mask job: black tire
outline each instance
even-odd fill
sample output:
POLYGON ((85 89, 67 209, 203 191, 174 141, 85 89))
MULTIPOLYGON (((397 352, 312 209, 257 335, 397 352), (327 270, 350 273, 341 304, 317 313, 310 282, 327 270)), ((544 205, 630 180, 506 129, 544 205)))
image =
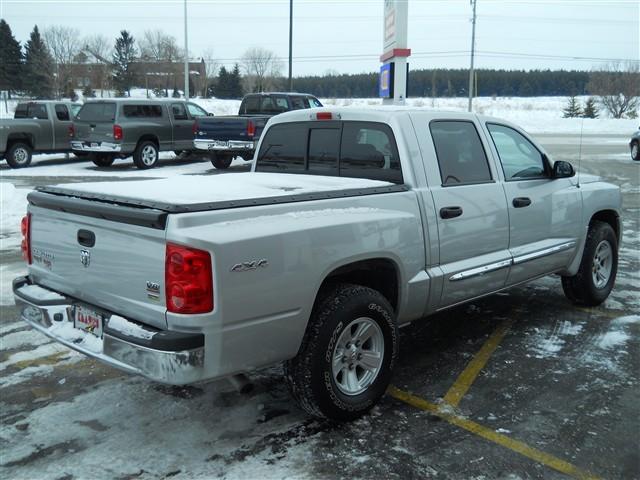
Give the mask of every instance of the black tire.
MULTIPOLYGON (((393 309, 385 297, 371 288, 350 284, 339 284, 323 292, 316 303, 297 356, 285 363, 285 373, 292 396, 304 410, 312 416, 340 421, 349 421, 360 417, 373 407, 384 394, 389 384, 398 353, 398 332, 393 309), (380 366, 369 382, 361 386, 364 390, 345 395, 336 379, 352 370, 357 375, 358 369, 366 371, 358 365, 354 366, 350 362, 359 363, 360 357, 350 348, 341 349, 343 335, 353 335, 350 325, 363 319, 371 323, 370 328, 380 327, 375 337, 383 346, 380 366), (335 355, 340 356, 342 364, 337 364, 342 368, 336 377, 333 373, 332 362, 335 355)), ((359 351, 366 352, 367 339, 359 351)))
POLYGON ((15 168, 23 168, 29 166, 31 162, 32 158, 32 150, 31 146, 26 143, 20 142, 14 142, 9 148, 5 155, 6 160, 10 167, 15 168))
MULTIPOLYGON (((566 297, 574 304, 586 306, 596 306, 602 303, 609 295, 614 285, 618 266, 618 251, 617 238, 613 229, 609 224, 601 221, 593 221, 590 225, 582 258, 579 269, 576 275, 570 277, 562 276, 562 286, 566 297), (596 254, 601 255, 603 248, 607 250, 603 243, 608 243, 611 262, 611 267, 605 282, 600 285, 596 284, 595 274, 597 278, 596 268, 600 272, 600 268, 596 267, 596 254)), ((598 264, 603 263, 598 260, 598 264)))
POLYGON ((73 152, 72 152, 75 157, 80 158, 88 157, 89 156, 89 152, 85 152, 79 151, 81 152, 75 151, 73 152))
POLYGON ((159 150, 158 146, 155 142, 148 140, 139 142, 133 154, 133 160, 136 167, 140 169, 148 169, 153 168, 157 165, 159 157, 159 150))
POLYGON ((229 168, 231 164, 233 159, 233 155, 211 153, 210 158, 212 165, 217 169, 225 169, 229 168))
POLYGON ((633 141, 631 144, 630 148, 630 152, 632 160, 636 161, 640 160, 640 146, 638 141, 633 141))
POLYGON ((104 168, 108 167, 112 165, 115 159, 115 157, 111 155, 102 153, 93 153, 89 155, 89 158, 96 166, 104 168))

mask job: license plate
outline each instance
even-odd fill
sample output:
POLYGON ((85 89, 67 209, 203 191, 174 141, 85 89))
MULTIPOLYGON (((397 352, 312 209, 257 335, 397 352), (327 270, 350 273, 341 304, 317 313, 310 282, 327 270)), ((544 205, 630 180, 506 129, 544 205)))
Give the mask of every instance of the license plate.
POLYGON ((74 327, 81 330, 88 332, 100 338, 102 337, 103 327, 103 316, 99 313, 91 309, 81 306, 76 306, 74 312, 74 327))
POLYGON ((221 147, 228 148, 229 144, 227 141, 214 141, 208 145, 210 149, 212 148, 221 147))

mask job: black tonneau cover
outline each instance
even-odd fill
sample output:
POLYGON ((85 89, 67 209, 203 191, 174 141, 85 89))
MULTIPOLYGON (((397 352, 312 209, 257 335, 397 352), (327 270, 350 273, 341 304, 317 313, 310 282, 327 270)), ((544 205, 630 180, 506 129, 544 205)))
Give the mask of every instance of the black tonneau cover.
POLYGON ((387 186, 330 191, 238 200, 185 204, 176 204, 136 199, 119 196, 113 196, 76 191, 69 188, 49 187, 39 187, 28 195, 28 202, 35 206, 69 213, 164 230, 168 214, 187 213, 278 204, 351 197, 407 191, 408 187, 404 185, 391 185, 387 186))

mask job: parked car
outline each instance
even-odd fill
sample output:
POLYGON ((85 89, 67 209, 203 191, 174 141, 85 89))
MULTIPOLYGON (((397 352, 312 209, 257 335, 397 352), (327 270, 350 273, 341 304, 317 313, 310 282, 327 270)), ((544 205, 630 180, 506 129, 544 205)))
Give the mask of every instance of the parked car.
POLYGON ((398 354, 398 327, 432 314, 548 274, 559 274, 566 297, 576 304, 595 306, 606 300, 615 282, 621 231, 621 197, 619 187, 583 173, 578 180, 571 164, 563 161, 552 163, 542 147, 516 126, 502 120, 465 113, 394 109, 316 109, 286 113, 271 120, 261 139, 252 172, 119 183, 93 183, 43 188, 29 194, 28 214, 23 221, 23 253, 28 262, 28 275, 14 280, 13 289, 22 319, 49 337, 112 366, 168 384, 183 384, 222 377, 281 362, 294 397, 313 416, 352 420, 370 409, 386 391, 398 354))
POLYGON ((193 131, 196 118, 205 117, 211 115, 196 104, 179 100, 158 100, 110 99, 108 100, 92 100, 85 103, 78 113, 74 123, 74 133, 71 145, 74 152, 88 153, 91 159, 97 166, 108 167, 118 158, 133 156, 134 165, 142 170, 157 166, 160 151, 176 151, 176 153, 193 150, 193 131))
POLYGON ((69 143, 72 120, 80 108, 80 104, 61 101, 30 101, 18 103, 14 115, 14 119, 6 119, 0 120, 0 159, 5 159, 11 168, 22 168, 30 165, 33 153, 58 153, 71 151, 69 143))
POLYGON ((639 129, 633 134, 629 143, 630 148, 630 152, 632 160, 636 161, 640 160, 640 155, 639 151, 640 145, 640 126, 639 129))
POLYGON ((218 169, 228 169, 234 157, 241 157, 246 160, 252 159, 263 128, 271 117, 287 111, 321 107, 320 101, 312 95, 296 93, 259 93, 246 95, 243 99, 237 116, 218 116, 210 119, 206 118, 198 121, 195 130, 194 148, 209 152, 212 164, 218 169))

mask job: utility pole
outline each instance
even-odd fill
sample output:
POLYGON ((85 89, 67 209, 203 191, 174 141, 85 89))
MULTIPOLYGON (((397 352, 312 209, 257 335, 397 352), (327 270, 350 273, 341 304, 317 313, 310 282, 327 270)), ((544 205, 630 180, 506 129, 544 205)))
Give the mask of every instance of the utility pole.
POLYGON ((476 13, 476 8, 477 0, 470 0, 473 7, 472 28, 471 55, 470 61, 469 84, 469 88, 468 111, 471 112, 472 110, 472 102, 474 95, 474 62, 475 40, 476 13))
POLYGON ((188 40, 187 17, 187 0, 184 0, 184 43, 185 47, 184 56, 184 92, 185 100, 189 101, 189 61, 188 40))
POLYGON ((292 92, 293 90, 292 66, 292 48, 293 26, 293 0, 290 0, 290 8, 289 41, 289 70, 288 74, 289 86, 289 91, 292 92))

